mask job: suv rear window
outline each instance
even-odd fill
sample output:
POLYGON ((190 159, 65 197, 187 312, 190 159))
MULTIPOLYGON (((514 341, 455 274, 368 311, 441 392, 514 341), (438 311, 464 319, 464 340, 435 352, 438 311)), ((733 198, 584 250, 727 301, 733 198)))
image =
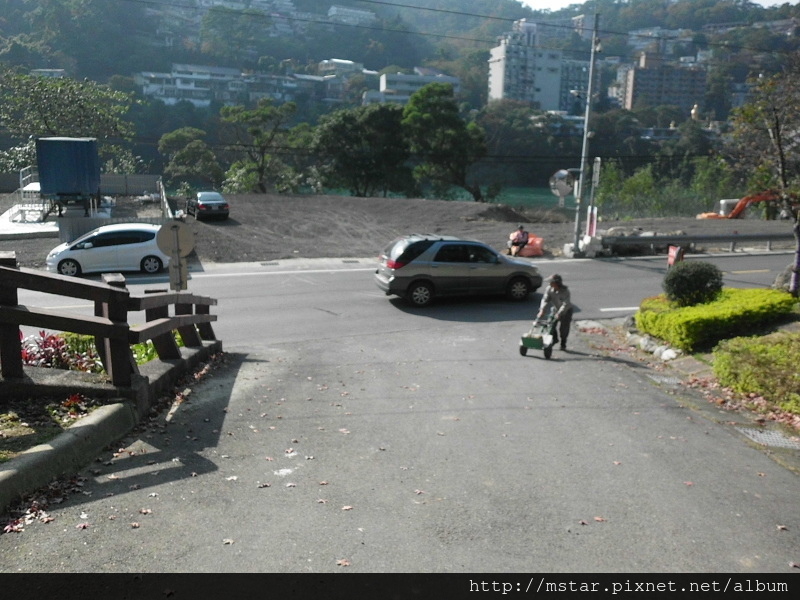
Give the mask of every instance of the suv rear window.
POLYGON ((432 240, 420 240, 409 245, 402 253, 398 259, 402 262, 411 262, 427 250, 435 242, 432 240))
POLYGON ((384 252, 388 259, 395 261, 399 261, 407 263, 415 259, 428 249, 434 242, 434 240, 421 240, 413 241, 406 239, 401 239, 391 244, 384 252))

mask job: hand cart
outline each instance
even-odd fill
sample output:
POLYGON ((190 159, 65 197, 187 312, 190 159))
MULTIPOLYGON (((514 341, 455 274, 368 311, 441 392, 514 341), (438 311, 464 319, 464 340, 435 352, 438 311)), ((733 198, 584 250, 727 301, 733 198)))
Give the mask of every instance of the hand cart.
POLYGON ((556 318, 551 314, 548 318, 538 319, 533 321, 530 331, 522 336, 520 342, 519 351, 522 356, 526 356, 528 349, 543 350, 545 359, 550 359, 555 341, 556 318))

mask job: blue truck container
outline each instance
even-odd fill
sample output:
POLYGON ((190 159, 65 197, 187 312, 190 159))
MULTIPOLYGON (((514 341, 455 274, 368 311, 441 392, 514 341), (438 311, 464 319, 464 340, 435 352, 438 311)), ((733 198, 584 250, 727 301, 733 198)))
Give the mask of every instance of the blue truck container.
POLYGON ((37 163, 41 195, 52 197, 62 201, 85 199, 99 195, 100 187, 100 165, 97 140, 92 138, 47 137, 36 139, 37 163))

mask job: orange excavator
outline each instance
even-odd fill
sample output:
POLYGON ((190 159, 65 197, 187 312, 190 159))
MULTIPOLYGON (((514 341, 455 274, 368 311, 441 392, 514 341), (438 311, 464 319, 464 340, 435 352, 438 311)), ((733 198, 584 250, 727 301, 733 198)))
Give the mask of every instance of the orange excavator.
MULTIPOLYGON (((752 204, 760 202, 771 202, 780 203, 781 199, 781 192, 774 190, 768 190, 746 196, 737 201, 734 207, 728 213, 725 201, 718 202, 719 208, 716 212, 709 212, 698 214, 696 219, 732 219, 741 218, 748 207, 752 204)), ((793 202, 792 210, 797 210, 798 206, 797 201, 797 197, 792 196, 793 202)))

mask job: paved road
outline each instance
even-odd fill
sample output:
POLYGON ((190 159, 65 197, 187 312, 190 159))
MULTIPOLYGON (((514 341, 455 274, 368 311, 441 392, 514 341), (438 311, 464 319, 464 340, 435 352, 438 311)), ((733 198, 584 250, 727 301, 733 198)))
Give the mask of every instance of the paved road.
MULTIPOLYGON (((226 367, 194 387, 187 401, 132 436, 86 471, 82 489, 49 512, 56 521, 31 525, 24 533, 0 536, 0 571, 246 572, 695 572, 788 573, 800 558, 800 528, 796 508, 798 477, 746 441, 734 428, 708 420, 688 407, 675 387, 657 384, 650 370, 623 354, 609 354, 607 338, 575 333, 569 354, 556 352, 553 360, 517 354, 518 338, 534 307, 497 300, 447 302, 419 312, 377 294, 366 271, 324 269, 243 278, 222 272, 196 276, 194 292, 226 282, 218 313, 238 316, 236 332, 219 323, 228 356, 226 367), (251 287, 243 281, 261 278, 270 284, 251 287)), ((623 305, 598 284, 592 297, 579 282, 598 276, 597 264, 550 265, 573 283, 584 314, 593 318, 623 305)), ((642 263, 620 267, 638 273, 647 296, 659 269, 642 263)))

